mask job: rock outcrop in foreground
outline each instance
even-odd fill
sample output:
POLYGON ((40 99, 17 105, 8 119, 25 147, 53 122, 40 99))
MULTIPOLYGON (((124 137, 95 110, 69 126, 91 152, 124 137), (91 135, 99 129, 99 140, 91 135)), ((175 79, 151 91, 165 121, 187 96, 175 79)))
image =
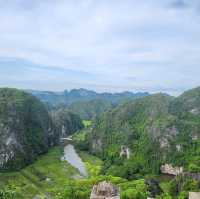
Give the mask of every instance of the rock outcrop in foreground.
POLYGON ((120 193, 119 188, 112 184, 112 183, 104 181, 105 182, 101 182, 97 185, 94 185, 90 198, 91 199, 120 199, 120 193))
POLYGON ((200 192, 189 192, 189 199, 199 199, 200 197, 200 192))

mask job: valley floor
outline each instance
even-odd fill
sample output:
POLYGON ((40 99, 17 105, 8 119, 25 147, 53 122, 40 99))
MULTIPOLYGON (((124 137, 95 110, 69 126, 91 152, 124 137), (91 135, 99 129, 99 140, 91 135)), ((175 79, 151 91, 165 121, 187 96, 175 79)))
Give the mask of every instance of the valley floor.
MULTIPOLYGON (((18 172, 0 173, 0 187, 5 187, 5 186, 11 190, 15 190, 17 193, 17 198, 22 199, 27 199, 32 198, 37 195, 39 195, 43 197, 47 196, 51 198, 50 196, 55 196, 54 192, 58 189, 64 189, 66 182, 78 176, 79 176, 79 172, 66 161, 60 161, 63 154, 61 147, 55 147, 50 150, 47 154, 40 156, 36 162, 18 172)), ((88 154, 86 160, 90 158, 88 154)))
MULTIPOLYGON (((18 172, 0 173, 0 199, 89 199, 89 198, 93 185, 104 180, 110 181, 120 187, 122 199, 146 199, 149 194, 149 190, 148 190, 144 179, 134 180, 129 181, 123 178, 106 175, 101 175, 101 171, 103 163, 100 159, 87 153, 82 151, 77 151, 82 160, 85 164, 89 175, 86 179, 82 177, 77 169, 73 167, 66 161, 62 161, 60 157, 63 157, 63 149, 60 147, 54 147, 46 154, 40 156, 37 161, 18 172)), ((164 192, 158 199, 183 199, 187 198, 189 189, 184 192, 178 197, 171 197, 169 193, 173 193, 175 187, 171 178, 168 178, 159 176, 158 180, 163 182, 159 184, 164 192)), ((195 191, 195 183, 193 188, 195 191)))

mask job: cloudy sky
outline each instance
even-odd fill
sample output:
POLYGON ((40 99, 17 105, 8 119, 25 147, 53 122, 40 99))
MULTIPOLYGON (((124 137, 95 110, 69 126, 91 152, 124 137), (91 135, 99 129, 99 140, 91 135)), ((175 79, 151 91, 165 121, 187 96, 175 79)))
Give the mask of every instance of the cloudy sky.
POLYGON ((172 94, 178 94, 185 90, 200 85, 200 0, 194 0, 74 0, 0 0, 0 88, 5 86, 29 89, 48 90, 59 90, 83 87, 101 92, 106 91, 116 92, 126 90, 135 91, 164 92, 172 94))

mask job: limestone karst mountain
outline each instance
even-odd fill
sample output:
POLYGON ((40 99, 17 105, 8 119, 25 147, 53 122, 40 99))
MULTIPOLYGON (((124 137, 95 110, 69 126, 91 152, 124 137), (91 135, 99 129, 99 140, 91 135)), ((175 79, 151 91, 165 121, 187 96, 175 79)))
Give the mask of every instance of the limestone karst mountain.
POLYGON ((97 92, 81 88, 79 89, 73 89, 69 91, 66 90, 62 92, 58 92, 40 91, 30 90, 26 91, 29 92, 38 98, 43 102, 48 104, 52 106, 55 106, 61 104, 70 105, 75 102, 88 102, 94 100, 104 100, 111 103, 116 104, 122 101, 130 99, 135 99, 143 97, 149 95, 147 92, 142 92, 134 93, 130 92, 114 93, 97 93, 97 92))
POLYGON ((172 164, 176 166, 184 167, 183 170, 194 172, 200 171, 199 162, 199 152, 195 149, 199 147, 200 127, 200 117, 199 113, 200 97, 200 89, 197 88, 186 92, 181 96, 176 98, 163 94, 157 94, 148 96, 119 106, 112 110, 105 113, 97 120, 91 133, 89 134, 88 139, 90 143, 90 151, 106 159, 107 163, 106 165, 109 173, 116 174, 127 177, 133 176, 137 173, 147 173, 151 170, 152 173, 160 173, 160 166, 164 164, 172 164), (120 153, 122 147, 130 148, 131 155, 129 160, 120 160, 120 153), (123 173, 121 171, 123 167, 123 173))
POLYGON ((59 137, 63 136, 65 137, 84 127, 80 118, 74 114, 64 110, 60 110, 56 111, 53 115, 49 114, 44 104, 35 97, 30 94, 24 92, 16 89, 2 88, 0 91, 0 170, 15 169, 13 170, 19 169, 26 165, 31 163, 35 160, 37 156, 44 153, 48 151, 49 148, 59 143, 59 137))
MULTIPOLYGON (((66 109, 61 109, 51 110, 49 114, 44 105, 33 96, 18 90, 12 89, 0 89, 0 159, 3 164, 2 169, 18 169, 34 161, 34 163, 21 170, 18 175, 23 183, 15 181, 16 177, 8 173, 0 175, 0 179, 3 183, 0 187, 3 187, 3 193, 8 190, 12 192, 12 188, 6 186, 11 184, 16 186, 19 194, 25 195, 25 199, 32 198, 41 192, 40 185, 44 190, 42 194, 50 191, 50 195, 54 197, 58 194, 61 199, 88 199, 91 192, 91 199, 119 199, 119 189, 112 184, 116 184, 120 189, 120 194, 122 199, 132 198, 145 199, 149 196, 153 198, 188 198, 189 192, 199 192, 199 177, 200 169, 199 164, 200 150, 200 131, 199 101, 200 89, 191 90, 176 98, 165 94, 158 94, 152 95, 139 99, 126 102, 106 111, 99 117, 92 121, 83 121, 88 124, 84 129, 81 119, 75 114, 70 112, 66 109), (66 137, 72 133, 76 133, 70 137, 73 145, 88 170, 88 178, 82 179, 78 178, 76 167, 71 164, 68 157, 73 154, 69 152, 65 162, 60 160, 63 156, 63 152, 60 147, 54 147, 46 155, 38 156, 48 151, 50 147, 57 143, 59 136, 66 137), (35 187, 30 197, 26 197, 32 189, 32 182, 35 187), (24 184, 29 187, 29 190, 22 189, 24 184), (4 176, 12 176, 11 180, 7 180, 4 176), (162 173, 166 174, 171 176, 163 176, 162 173), (27 180, 27 172, 29 175, 27 180), (34 160, 38 157, 37 161, 34 160)), ((21 199, 21 196, 16 197, 21 199)))
POLYGON ((99 116, 106 111, 107 111, 113 108, 115 106, 112 103, 106 100, 100 99, 96 99, 88 101, 83 101, 75 102, 68 106, 68 109, 74 113, 75 113, 81 117, 82 119, 87 120, 93 120, 99 116))
POLYGON ((50 147, 57 143, 58 139, 55 128, 51 119, 46 109, 42 103, 36 98, 31 95, 19 90, 13 89, 0 89, 0 169, 18 169, 31 162, 40 154, 47 152, 50 147))
POLYGON ((66 137, 70 135, 83 128, 84 126, 82 122, 82 121, 79 116, 69 111, 68 110, 63 108, 64 109, 61 109, 54 111, 51 112, 51 115, 57 129, 59 131, 60 137, 66 137))

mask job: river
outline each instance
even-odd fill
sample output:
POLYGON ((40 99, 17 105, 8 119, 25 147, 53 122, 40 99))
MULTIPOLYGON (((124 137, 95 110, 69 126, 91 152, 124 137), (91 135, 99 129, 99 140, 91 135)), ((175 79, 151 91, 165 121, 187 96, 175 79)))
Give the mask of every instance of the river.
POLYGON ((69 144, 64 147, 64 155, 62 159, 67 161, 69 163, 74 167, 77 168, 82 176, 87 177, 88 175, 87 170, 84 163, 79 156, 75 149, 73 145, 69 144))

